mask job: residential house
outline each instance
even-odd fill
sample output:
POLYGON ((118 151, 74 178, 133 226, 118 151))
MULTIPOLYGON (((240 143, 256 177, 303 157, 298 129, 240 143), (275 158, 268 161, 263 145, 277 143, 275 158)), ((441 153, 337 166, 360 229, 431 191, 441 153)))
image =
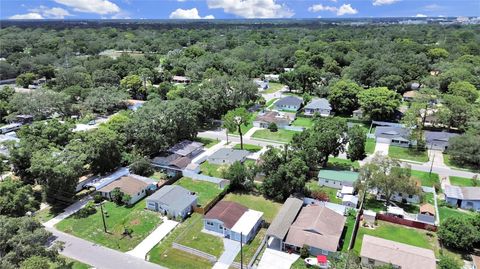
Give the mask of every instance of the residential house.
POLYGON ((296 219, 291 225, 284 241, 284 248, 289 251, 299 252, 301 248, 305 245, 309 247, 309 251, 311 255, 328 255, 336 253, 340 242, 346 220, 346 217, 322 205, 308 205, 302 208, 296 219))
POLYGON ((393 145, 404 147, 409 147, 412 143, 410 139, 410 131, 408 128, 397 126, 377 126, 375 131, 375 135, 376 141, 386 143, 393 145))
POLYGON ((287 96, 275 102, 274 105, 277 110, 297 111, 300 109, 303 102, 304 101, 300 98, 295 96, 287 96))
MULTIPOLYGON (((8 143, 12 143, 16 145, 19 143, 20 139, 13 135, 7 134, 0 134, 0 155, 5 155, 3 156, 9 157, 10 155, 9 150, 8 143)), ((10 134, 14 134, 16 133, 12 133, 10 134)))
POLYGON ((267 237, 268 247, 274 249, 282 251, 284 250, 284 240, 291 226, 297 217, 299 213, 303 206, 304 202, 297 198, 289 197, 285 202, 268 228, 266 234, 267 237))
MULTIPOLYGON (((396 192, 392 195, 391 200, 392 201, 403 203, 407 203, 416 204, 420 203, 420 196, 415 194, 410 194, 398 192, 396 192)), ((382 199, 383 197, 384 196, 380 195, 376 198, 382 199)))
POLYGON ((480 256, 474 255, 472 255, 472 259, 473 265, 472 269, 480 269, 480 256))
POLYGON ((434 252, 428 249, 413 246, 368 235, 364 235, 362 242, 362 247, 360 253, 361 261, 362 265, 369 268, 383 265, 392 264, 394 268, 409 269, 436 269, 436 260, 434 252))
POLYGON ((353 208, 356 208, 358 204, 358 200, 359 200, 357 196, 351 195, 344 195, 342 198, 342 205, 353 208))
POLYGON ((224 201, 220 201, 211 209, 208 212, 204 217, 204 228, 209 231, 215 232, 222 235, 227 238, 244 243, 250 242, 249 241, 254 238, 263 221, 262 216, 263 216, 263 212, 256 211, 234 202, 224 201))
POLYGON ((188 190, 180 186, 176 185, 167 185, 162 188, 151 195, 146 199, 146 208, 155 211, 160 212, 164 215, 169 215, 176 218, 178 217, 185 218, 188 216, 197 205, 197 196, 188 190))
POLYGON ((130 205, 134 204, 141 199, 147 195, 147 191, 151 188, 151 185, 144 181, 134 177, 130 176, 123 176, 118 179, 99 189, 98 192, 105 198, 111 200, 112 198, 112 191, 118 188, 121 192, 130 196, 131 198, 128 203, 130 205))
POLYGON ((269 85, 268 80, 262 80, 257 78, 252 81, 256 84, 259 91, 267 90, 269 87, 269 85))
POLYGON ((346 171, 326 169, 321 169, 318 174, 319 186, 325 186, 337 189, 342 189, 343 186, 348 186, 352 187, 354 183, 359 178, 359 173, 350 171, 346 171))
POLYGON ((445 187, 445 192, 446 202, 453 206, 456 206, 460 208, 467 209, 472 209, 480 212, 480 187, 463 187, 447 185, 445 187))
POLYGON ((33 117, 32 115, 24 114, 20 114, 15 117, 17 123, 19 123, 23 125, 32 123, 33 121, 33 117))
POLYGON ((203 151, 203 143, 186 140, 183 140, 170 148, 165 152, 160 153, 160 154, 152 159, 151 162, 153 166, 159 168, 165 172, 169 178, 173 178, 177 177, 181 175, 181 171, 187 168, 191 162, 193 158, 199 154, 203 151))
POLYGON ((412 90, 410 91, 406 91, 403 95, 403 100, 405 101, 409 101, 407 102, 413 101, 416 96, 419 93, 416 91, 412 90))
POLYGON ((308 116, 312 116, 316 113, 317 113, 321 116, 329 116, 331 113, 332 108, 328 100, 324 98, 315 98, 307 104, 304 108, 304 114, 308 116))
POLYGON ((173 76, 172 81, 173 83, 188 84, 191 82, 190 78, 189 78, 185 76, 173 76))
POLYGON ((184 140, 180 142, 171 147, 168 151, 169 152, 173 154, 177 154, 183 157, 187 157, 192 158, 196 156, 202 152, 203 150, 203 143, 194 141, 184 140))
POLYGON ((224 165, 230 165, 237 161, 241 162, 242 164, 246 159, 246 158, 250 153, 249 151, 245 150, 238 150, 230 148, 221 148, 208 157, 208 162, 213 164, 224 165))
POLYGON ((278 128, 284 128, 289 125, 294 121, 296 117, 294 113, 283 112, 273 111, 267 111, 259 113, 253 122, 253 126, 255 127, 262 128, 268 128, 268 127, 271 123, 275 123, 276 124, 278 128))
POLYGON ((444 151, 448 149, 449 143, 450 138, 458 136, 458 134, 454 133, 445 132, 431 131, 426 131, 424 132, 426 143, 427 148, 435 150, 439 150, 444 151))
POLYGON ((21 123, 12 123, 10 124, 5 125, 1 127, 0 128, 0 134, 5 134, 11 132, 16 131, 20 129, 22 125, 21 123))
POLYGON ((342 186, 341 190, 338 190, 336 194, 336 195, 338 198, 342 198, 346 195, 353 195, 354 193, 354 187, 350 186, 342 186))
POLYGON ((265 80, 270 81, 278 82, 279 80, 279 75, 277 74, 265 74, 264 76, 265 80))

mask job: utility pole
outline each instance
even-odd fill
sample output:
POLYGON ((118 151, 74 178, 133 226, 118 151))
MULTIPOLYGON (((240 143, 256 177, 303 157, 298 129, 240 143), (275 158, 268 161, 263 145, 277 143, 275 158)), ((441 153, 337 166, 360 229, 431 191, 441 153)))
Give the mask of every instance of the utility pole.
POLYGON ((430 152, 431 152, 433 156, 432 155, 432 160, 429 173, 429 177, 430 179, 431 175, 433 168, 434 161, 435 157, 435 153, 432 152, 433 144, 431 144, 430 148, 430 152))
POLYGON ((240 248, 241 246, 240 253, 240 261, 241 259, 240 266, 241 264, 241 269, 243 269, 243 251, 242 247, 243 249, 242 243, 243 239, 243 235, 244 234, 240 233, 240 248))
POLYGON ((103 203, 100 203, 101 212, 104 229, 104 232, 107 233, 107 229, 106 224, 105 217, 103 209, 103 203))

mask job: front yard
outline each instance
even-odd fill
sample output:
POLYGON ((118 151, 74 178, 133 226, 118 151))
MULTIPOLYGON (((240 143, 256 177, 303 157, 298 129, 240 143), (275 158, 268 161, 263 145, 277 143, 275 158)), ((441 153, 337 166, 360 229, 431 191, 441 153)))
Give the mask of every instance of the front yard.
POLYGON ((307 128, 309 128, 313 126, 313 120, 311 118, 301 117, 297 117, 292 123, 293 126, 297 126, 307 128))
POLYGON ((435 184, 440 184, 439 177, 439 175, 435 173, 431 173, 420 171, 415 170, 411 170, 411 175, 415 180, 419 180, 420 181, 422 186, 426 186, 431 187, 437 185, 435 184))
POLYGON ((196 141, 203 143, 205 148, 209 148, 219 143, 220 141, 217 139, 213 139, 200 137, 196 137, 195 140, 196 141))
POLYGON ((358 161, 353 162, 348 159, 344 159, 336 157, 329 157, 329 159, 327 165, 330 168, 348 169, 352 168, 359 169, 360 167, 360 165, 358 161))
POLYGON ((365 152, 368 154, 373 154, 375 150, 376 143, 375 139, 371 138, 367 138, 366 140, 365 147, 365 152))
POLYGON ((389 149, 388 156, 396 159, 407 160, 417 162, 428 162, 429 158, 428 159, 427 151, 418 151, 413 149, 390 145, 389 149))
POLYGON ((223 176, 224 171, 226 171, 227 167, 226 165, 220 165, 209 163, 207 160, 200 165, 200 169, 202 173, 208 176, 217 177, 222 178, 223 176))
POLYGON ((133 207, 129 208, 122 206, 118 206, 112 202, 106 202, 103 207, 106 215, 105 219, 108 233, 104 233, 100 207, 97 207, 97 212, 87 217, 80 217, 77 213, 67 218, 56 225, 56 228, 59 230, 107 247, 125 252, 132 249, 137 245, 157 227, 161 224, 160 214, 151 211, 145 210, 145 200, 140 200, 133 207), (124 235, 125 228, 133 229, 131 235, 124 235))
POLYGON ((337 197, 336 198, 337 189, 324 186, 319 186, 317 180, 313 180, 306 183, 306 187, 309 191, 322 192, 323 192, 328 195, 329 201, 329 202, 337 204, 341 204, 342 202, 342 200, 337 197))
POLYGON ((264 213, 263 217, 267 223, 271 223, 278 212, 281 208, 282 204, 266 199, 262 196, 250 194, 234 193, 229 193, 222 199, 225 201, 230 201, 235 202, 241 204, 250 209, 262 212, 264 213))
POLYGON ((202 181, 198 181, 187 177, 183 177, 174 183, 175 185, 179 185, 191 191, 191 192, 195 192, 198 197, 198 204, 203 206, 209 203, 223 191, 216 184, 208 182, 202 181))
MULTIPOLYGON (((243 149, 251 152, 257 152, 261 150, 262 148, 262 146, 255 145, 249 144, 243 144, 243 149)), ((236 145, 232 148, 235 149, 241 149, 240 144, 234 144, 236 145)))
POLYGON ((253 138, 257 138, 275 141, 284 142, 290 142, 295 134, 301 133, 299 132, 290 130, 280 129, 279 128, 277 132, 271 132, 270 130, 266 129, 260 129, 262 130, 257 130, 252 136, 253 138))
POLYGON ((458 186, 473 187, 480 186, 480 180, 476 180, 472 178, 466 178, 454 176, 449 176, 449 178, 451 185, 458 186))
POLYGON ((263 91, 262 90, 262 94, 264 94, 273 93, 278 91, 282 89, 285 85, 282 84, 277 82, 269 82, 269 88, 267 90, 263 91))
MULTIPOLYGON (((250 243, 243 245, 243 265, 247 265, 253 257, 258 248, 263 240, 266 234, 266 228, 261 228, 258 232, 257 234, 250 243)), ((240 263, 241 258, 239 252, 234 261, 240 263)))

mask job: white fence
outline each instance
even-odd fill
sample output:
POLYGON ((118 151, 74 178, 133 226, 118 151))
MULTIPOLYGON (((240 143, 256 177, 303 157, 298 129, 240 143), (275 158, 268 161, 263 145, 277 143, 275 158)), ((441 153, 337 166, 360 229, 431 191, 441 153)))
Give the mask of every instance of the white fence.
POLYGON ((208 260, 213 264, 217 262, 217 258, 214 256, 210 254, 200 251, 196 249, 185 246, 174 242, 172 244, 173 249, 174 248, 180 250, 208 260))
POLYGON ((214 177, 209 176, 202 174, 198 174, 194 172, 187 170, 183 170, 182 172, 183 176, 191 178, 197 180, 209 182, 216 184, 222 189, 226 187, 229 183, 229 181, 225 179, 214 177))
POLYGON ((303 127, 295 126, 284 126, 283 129, 288 130, 301 132, 305 129, 303 127))

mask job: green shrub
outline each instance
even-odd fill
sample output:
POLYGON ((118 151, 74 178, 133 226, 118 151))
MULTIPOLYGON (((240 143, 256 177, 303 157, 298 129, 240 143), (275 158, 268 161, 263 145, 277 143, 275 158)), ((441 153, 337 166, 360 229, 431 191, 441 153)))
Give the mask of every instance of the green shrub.
POLYGON ((269 130, 272 132, 277 132, 278 130, 278 126, 274 123, 273 122, 269 124, 268 129, 269 130))
POLYGON ((303 257, 303 259, 308 257, 310 256, 309 247, 307 245, 303 245, 301 249, 300 250, 300 255, 302 259, 303 257))

